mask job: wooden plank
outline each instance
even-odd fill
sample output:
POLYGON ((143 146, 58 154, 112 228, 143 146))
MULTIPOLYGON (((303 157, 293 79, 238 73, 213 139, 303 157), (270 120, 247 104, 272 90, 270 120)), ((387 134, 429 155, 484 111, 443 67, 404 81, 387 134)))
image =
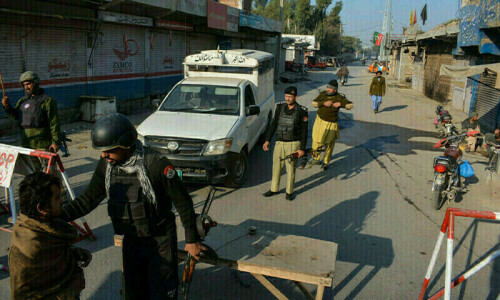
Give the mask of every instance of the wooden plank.
POLYGON ((302 283, 297 281, 293 281, 297 286, 303 293, 306 297, 309 300, 313 300, 315 299, 313 295, 304 287, 302 283))
POLYGON ((279 300, 288 300, 288 298, 281 293, 276 287, 263 276, 259 274, 250 273, 268 290, 279 300))
POLYGON ((321 285, 319 285, 317 289, 316 298, 316 300, 322 300, 323 298, 324 291, 325 287, 321 285))
MULTIPOLYGON (((231 268, 235 270, 251 273, 255 273, 278 278, 286 279, 294 281, 298 281, 315 285, 332 286, 333 280, 331 277, 326 277, 287 270, 277 269, 269 266, 261 265, 256 265, 242 261, 234 261, 219 257, 216 266, 231 268)), ((186 251, 178 249, 178 254, 179 260, 184 260, 186 256, 186 251)), ((201 257, 200 261, 204 263, 211 264, 211 262, 205 257, 201 257)))

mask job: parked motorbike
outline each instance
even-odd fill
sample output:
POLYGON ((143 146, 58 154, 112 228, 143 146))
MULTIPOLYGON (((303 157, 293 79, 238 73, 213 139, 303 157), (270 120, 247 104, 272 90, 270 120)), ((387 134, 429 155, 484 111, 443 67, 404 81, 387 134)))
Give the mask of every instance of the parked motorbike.
POLYGON ((470 132, 457 135, 453 135, 439 141, 433 148, 438 148, 445 147, 444 155, 434 158, 433 166, 434 170, 434 176, 432 186, 432 205, 434 209, 438 210, 442 205, 445 200, 451 201, 455 199, 460 192, 464 192, 463 180, 460 174, 460 165, 463 163, 462 158, 462 150, 459 145, 468 136, 474 136, 480 132, 476 131, 470 131, 470 132))
POLYGON ((452 135, 459 135, 459 132, 455 125, 454 125, 451 114, 446 110, 444 110, 442 106, 437 106, 436 111, 437 118, 434 122, 440 138, 445 138, 452 135))

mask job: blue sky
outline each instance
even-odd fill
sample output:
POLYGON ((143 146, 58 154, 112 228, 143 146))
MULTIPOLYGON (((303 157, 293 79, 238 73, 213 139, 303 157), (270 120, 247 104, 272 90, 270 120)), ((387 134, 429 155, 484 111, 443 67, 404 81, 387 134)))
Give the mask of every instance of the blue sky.
MULTIPOLYGON (((417 22, 422 30, 427 31, 448 20, 456 18, 459 7, 459 0, 392 0, 393 30, 395 34, 402 34, 402 26, 409 26, 411 10, 417 10, 417 22), (425 26, 421 26, 420 13, 425 4, 427 4, 427 18, 425 26)), ((343 8, 341 12, 342 23, 344 23, 344 35, 356 36, 360 38, 364 45, 371 47, 374 44, 370 41, 374 31, 382 32, 384 13, 378 11, 384 11, 385 5, 385 0, 343 0, 343 8)), ((311 0, 311 4, 315 5, 315 0, 311 0)), ((332 0, 332 7, 336 0, 332 0)))

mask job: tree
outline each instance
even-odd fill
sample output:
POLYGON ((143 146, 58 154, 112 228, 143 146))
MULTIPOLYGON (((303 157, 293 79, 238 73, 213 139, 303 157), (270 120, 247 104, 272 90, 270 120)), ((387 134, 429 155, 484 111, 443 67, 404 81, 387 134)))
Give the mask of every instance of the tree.
POLYGON ((264 17, 276 20, 280 21, 280 0, 270 0, 264 10, 264 17))
POLYGON ((380 49, 380 46, 374 45, 371 47, 371 52, 374 52, 379 53, 380 49))
POLYGON ((353 53, 357 51, 362 51, 362 43, 360 39, 356 37, 350 36, 343 36, 342 39, 342 51, 345 52, 353 53))
POLYGON ((341 24, 340 13, 342 9, 342 1, 337 1, 332 9, 326 17, 322 23, 317 29, 317 37, 321 47, 321 52, 325 55, 336 55, 340 52, 341 48, 340 47, 341 43, 340 38, 340 26, 341 24))
POLYGON ((297 33, 300 34, 308 34, 312 33, 308 28, 309 22, 310 24, 311 13, 310 0, 297 0, 297 3, 295 11, 295 16, 294 20, 296 24, 297 28, 297 33))

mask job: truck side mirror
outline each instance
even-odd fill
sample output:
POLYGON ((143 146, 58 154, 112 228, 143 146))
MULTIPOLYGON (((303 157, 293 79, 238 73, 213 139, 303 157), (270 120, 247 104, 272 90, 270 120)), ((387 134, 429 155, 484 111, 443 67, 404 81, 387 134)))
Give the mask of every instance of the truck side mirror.
POLYGON ((151 101, 152 107, 153 105, 153 108, 157 109, 159 106, 161 102, 160 99, 154 99, 151 101))
POLYGON ((257 115, 260 113, 260 107, 256 105, 251 105, 245 109, 246 115, 246 116, 257 115))

